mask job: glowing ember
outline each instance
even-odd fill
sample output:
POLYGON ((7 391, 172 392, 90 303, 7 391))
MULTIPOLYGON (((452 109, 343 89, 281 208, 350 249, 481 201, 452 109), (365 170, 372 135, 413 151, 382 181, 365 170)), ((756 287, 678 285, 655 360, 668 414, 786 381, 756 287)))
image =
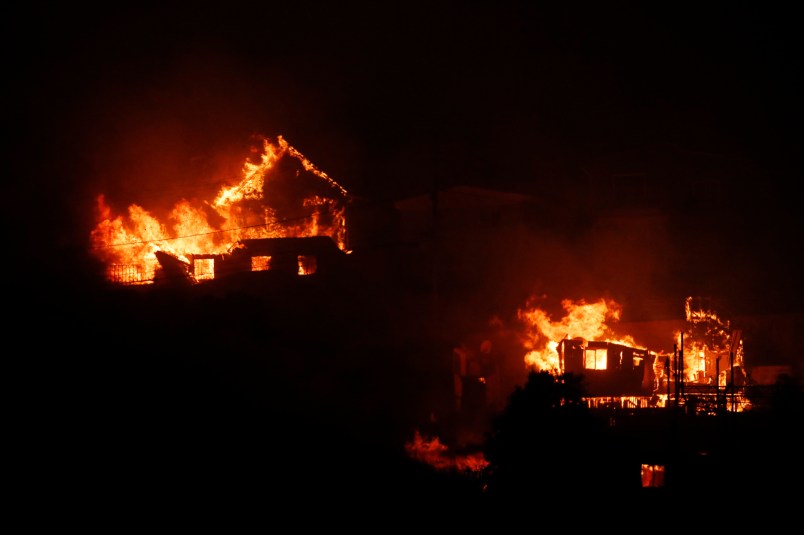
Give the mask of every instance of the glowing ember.
POLYGON ((405 448, 407 453, 411 458, 430 465, 439 470, 449 470, 479 472, 485 468, 488 464, 482 453, 463 455, 449 455, 447 446, 443 445, 438 438, 425 438, 416 430, 413 441, 406 443, 405 448))
MULTIPOLYGON (((348 192, 279 136, 275 143, 265 138, 256 162, 246 161, 242 170, 242 177, 235 185, 223 186, 213 202, 194 205, 184 199, 177 202, 165 222, 159 221, 143 207, 133 204, 129 206, 127 216, 112 214, 103 194, 98 197, 99 222, 91 234, 93 252, 107 267, 107 277, 114 282, 137 283, 152 283, 158 263, 155 253, 160 250, 188 263, 187 255, 225 253, 237 242, 242 239, 328 236, 345 251, 346 222, 344 214, 348 192)), ((209 278, 209 274, 201 272, 197 278, 209 278)))

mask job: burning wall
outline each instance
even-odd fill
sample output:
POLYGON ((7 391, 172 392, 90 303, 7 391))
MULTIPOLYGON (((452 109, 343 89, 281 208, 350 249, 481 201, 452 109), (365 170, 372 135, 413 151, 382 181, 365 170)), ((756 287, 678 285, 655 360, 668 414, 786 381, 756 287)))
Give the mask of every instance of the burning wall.
POLYGON ((698 297, 688 297, 685 301, 685 312, 687 327, 680 342, 680 346, 683 352, 683 372, 687 381, 724 386, 730 381, 728 372, 735 368, 744 369, 744 357, 742 331, 731 327, 730 321, 720 317, 714 308, 710 299, 698 297))

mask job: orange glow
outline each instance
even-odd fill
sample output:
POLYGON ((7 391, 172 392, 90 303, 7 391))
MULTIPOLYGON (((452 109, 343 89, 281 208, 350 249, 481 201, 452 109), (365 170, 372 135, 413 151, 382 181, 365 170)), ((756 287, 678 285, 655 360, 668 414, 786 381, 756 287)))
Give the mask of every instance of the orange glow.
POLYGON ((743 366, 743 345, 738 331, 733 331, 729 321, 723 319, 700 298, 687 297, 685 301, 685 309, 687 328, 682 340, 681 333, 676 333, 677 346, 683 350, 683 370, 686 381, 725 386, 726 382, 725 371, 730 365, 743 366))
MULTIPOLYGON (((557 348, 560 341, 565 338, 582 338, 588 340, 610 341, 636 347, 637 345, 631 336, 617 337, 606 324, 607 320, 616 322, 620 319, 621 306, 612 300, 601 299, 596 302, 588 303, 584 300, 574 301, 566 299, 561 302, 567 315, 557 321, 553 321, 546 312, 538 308, 527 308, 518 310, 518 316, 526 325, 525 347, 527 351, 525 363, 539 371, 560 372, 559 359, 557 348)), ((605 368, 605 356, 600 355, 604 358, 598 362, 597 367, 605 368)))
POLYGON ((661 465, 643 464, 641 467, 642 488, 655 487, 664 487, 664 479, 665 467, 661 465))
POLYGON ((489 464, 481 453, 451 456, 448 452, 448 447, 442 444, 438 438, 424 438, 417 429, 413 440, 405 445, 406 452, 411 458, 430 465, 439 470, 451 470, 479 472, 489 464))
MULTIPOLYGON (((254 161, 247 160, 243 166, 240 179, 222 187, 213 201, 194 204, 184 198, 177 202, 165 221, 160 221, 143 207, 131 203, 126 215, 114 215, 102 194, 97 197, 98 223, 91 233, 93 252, 107 267, 107 277, 114 282, 137 283, 152 283, 158 264, 155 251, 164 251, 187 263, 187 255, 226 253, 239 239, 329 236, 342 250, 346 250, 345 206, 348 194, 344 189, 279 136, 275 142, 263 138, 261 150, 254 161), (300 181, 304 178, 316 181, 315 187, 307 187, 301 198, 277 198, 277 190, 282 191, 289 180, 300 181), (270 199, 267 192, 269 183, 273 185, 270 199), (283 170, 277 170, 281 162, 283 170)), ((196 279, 211 278, 210 268, 202 266, 202 273, 196 273, 196 279)), ((300 264, 300 273, 313 273, 316 267, 300 264)), ((299 192, 298 184, 291 189, 299 192)))

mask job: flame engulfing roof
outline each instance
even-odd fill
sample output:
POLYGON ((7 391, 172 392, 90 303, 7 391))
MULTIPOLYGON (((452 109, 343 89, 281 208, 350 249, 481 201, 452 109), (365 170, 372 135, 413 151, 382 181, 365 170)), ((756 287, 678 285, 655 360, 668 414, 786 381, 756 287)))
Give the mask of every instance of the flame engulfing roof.
POLYGON ((114 282, 143 283, 153 282, 158 261, 155 253, 159 250, 187 263, 188 256, 195 254, 222 254, 239 240, 252 239, 317 236, 329 236, 342 250, 346 248, 346 225, 344 213, 349 197, 348 192, 280 136, 275 141, 265 138, 259 148, 254 149, 255 156, 243 165, 240 179, 222 187, 214 200, 195 203, 182 199, 177 202, 165 221, 161 221, 143 207, 133 204, 129 206, 127 216, 113 215, 102 194, 98 198, 99 220, 91 235, 94 254, 107 265, 107 277, 114 282))

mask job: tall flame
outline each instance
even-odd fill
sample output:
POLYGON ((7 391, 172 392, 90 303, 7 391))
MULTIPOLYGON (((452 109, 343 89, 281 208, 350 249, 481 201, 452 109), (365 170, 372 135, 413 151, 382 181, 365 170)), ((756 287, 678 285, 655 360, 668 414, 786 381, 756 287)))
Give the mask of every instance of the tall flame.
POLYGON ((539 371, 560 372, 559 359, 557 348, 563 338, 582 338, 588 340, 604 340, 633 346, 637 345, 631 336, 619 338, 615 336, 610 327, 606 325, 606 320, 619 321, 622 308, 619 304, 611 300, 601 299, 595 302, 587 302, 583 299, 576 301, 565 299, 560 302, 567 315, 557 321, 553 321, 547 312, 536 307, 528 307, 518 310, 518 316, 526 325, 524 346, 527 351, 525 363, 539 371))
MULTIPOLYGON (((683 371, 687 381, 705 381, 718 373, 718 369, 723 370, 732 363, 736 366, 743 366, 743 348, 742 341, 737 339, 729 321, 722 318, 700 298, 696 299, 690 296, 685 301, 686 327, 683 340, 680 333, 674 333, 679 347, 683 347, 683 371), (729 354, 733 348, 735 354, 729 354)), ((721 384, 725 384, 725 377, 716 378, 721 384)))
POLYGON ((240 179, 236 184, 223 186, 213 201, 195 205, 184 199, 178 200, 165 222, 161 222, 144 208, 133 203, 129 206, 127 216, 113 214, 102 193, 97 199, 99 222, 90 234, 94 254, 106 264, 109 280, 118 280, 121 270, 127 270, 126 282, 152 282, 158 262, 155 253, 160 250, 187 262, 188 254, 218 254, 226 252, 239 240, 251 238, 330 236, 341 249, 346 250, 345 204, 347 191, 314 165, 280 135, 275 143, 265 137, 256 161, 245 161, 240 179), (298 200, 301 214, 283 218, 279 216, 275 201, 287 204, 287 199, 267 198, 266 185, 278 175, 277 166, 284 159, 290 159, 325 185, 326 195, 319 189, 298 200))

